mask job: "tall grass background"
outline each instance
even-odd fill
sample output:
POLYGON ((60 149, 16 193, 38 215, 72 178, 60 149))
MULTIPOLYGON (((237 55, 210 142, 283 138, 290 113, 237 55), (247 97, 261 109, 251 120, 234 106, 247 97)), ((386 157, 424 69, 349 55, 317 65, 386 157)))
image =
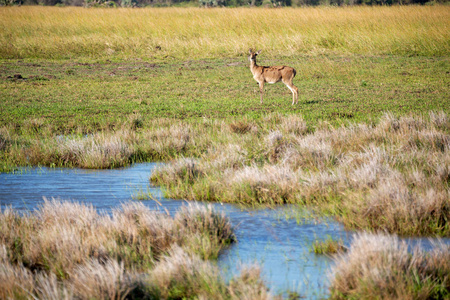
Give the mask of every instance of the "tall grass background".
POLYGON ((439 6, 354 7, 324 7, 269 9, 252 8, 214 9, 185 8, 103 9, 90 9, 75 7, 0 7, 0 58, 41 58, 60 59, 82 57, 98 58, 103 57, 160 59, 181 58, 236 57, 246 52, 249 47, 262 48, 273 56, 289 56, 297 54, 347 53, 377 55, 383 54, 443 56, 450 52, 450 7, 439 6))

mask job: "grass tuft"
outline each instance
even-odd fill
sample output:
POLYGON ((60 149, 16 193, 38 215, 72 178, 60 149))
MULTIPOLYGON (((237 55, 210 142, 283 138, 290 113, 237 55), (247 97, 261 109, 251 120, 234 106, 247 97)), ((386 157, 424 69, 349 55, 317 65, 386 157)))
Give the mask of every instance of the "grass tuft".
POLYGON ((342 240, 337 241, 332 238, 333 237, 328 237, 326 240, 322 241, 317 240, 313 242, 312 249, 310 250, 316 254, 336 254, 341 252, 345 252, 348 250, 347 249, 343 244, 342 240))
POLYGON ((447 299, 450 294, 449 284, 450 276, 450 247, 439 242, 429 253, 417 247, 410 253, 405 242, 401 242, 397 237, 380 234, 376 235, 363 233, 358 235, 352 243, 348 252, 338 257, 331 277, 331 299, 365 298, 394 299, 447 299))
MULTIPOLYGON (((45 200, 42 206, 33 213, 21 214, 7 207, 0 214, 0 297, 5 299, 16 298, 75 299, 121 299, 130 298, 149 299, 162 298, 167 299, 194 298, 235 299, 235 286, 240 279, 233 279, 233 287, 227 285, 221 276, 217 266, 206 259, 216 258, 220 250, 235 241, 233 230, 226 216, 213 211, 211 206, 191 205, 185 207, 173 217, 152 211, 141 203, 129 203, 113 210, 112 215, 100 214, 91 206, 57 200, 45 200), (201 235, 201 240, 195 239, 201 235)), ((251 276, 252 280, 239 282, 240 289, 256 294, 267 288, 258 273, 251 276)), ((271 299, 270 294, 266 293, 264 299, 271 299)))

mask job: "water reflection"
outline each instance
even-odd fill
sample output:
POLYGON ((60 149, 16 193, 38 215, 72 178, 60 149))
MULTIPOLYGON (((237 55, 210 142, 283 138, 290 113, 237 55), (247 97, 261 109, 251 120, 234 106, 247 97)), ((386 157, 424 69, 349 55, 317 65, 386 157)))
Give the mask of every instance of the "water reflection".
MULTIPOLYGON (((238 242, 222 253, 218 262, 225 276, 229 277, 236 273, 242 264, 249 264, 256 262, 263 266, 263 276, 275 294, 289 290, 297 292, 308 299, 322 298, 327 296, 327 274, 332 261, 328 256, 312 254, 310 250, 313 241, 317 239, 323 240, 330 236, 336 239, 342 239, 347 247, 351 241, 352 233, 345 231, 341 225, 331 220, 314 221, 288 217, 295 208, 285 207, 274 210, 243 210, 237 206, 214 203, 215 208, 226 213, 235 227, 238 242)), ((77 201, 93 205, 99 210, 108 211, 126 201, 137 201, 145 192, 150 192, 157 201, 149 200, 142 201, 152 209, 168 211, 173 215, 185 201, 167 199, 163 198, 160 189, 149 185, 148 178, 157 163, 135 164, 129 168, 110 170, 94 170, 33 168, 24 169, 14 174, 0 174, 0 208, 10 206, 19 211, 28 211, 36 209, 43 201, 43 197, 77 201)), ((425 247, 430 247, 427 239, 412 239, 413 243, 424 243, 425 247)))

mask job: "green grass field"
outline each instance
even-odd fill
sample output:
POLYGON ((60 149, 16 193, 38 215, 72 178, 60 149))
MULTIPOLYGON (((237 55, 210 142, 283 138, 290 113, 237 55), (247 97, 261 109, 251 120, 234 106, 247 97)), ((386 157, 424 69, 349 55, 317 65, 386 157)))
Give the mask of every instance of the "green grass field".
POLYGON ((372 122, 388 111, 399 115, 416 114, 432 110, 450 112, 450 77, 448 73, 450 63, 448 57, 346 56, 297 56, 267 59, 262 52, 260 60, 262 65, 285 64, 295 67, 298 72, 294 82, 299 87, 299 105, 291 106, 292 99, 290 91, 281 83, 266 86, 264 104, 259 104, 259 89, 249 69, 247 59, 243 56, 229 59, 185 60, 155 63, 143 60, 115 62, 104 61, 84 63, 68 61, 51 61, 41 60, 33 61, 3 60, 0 64, 0 94, 2 110, 0 126, 23 126, 31 122, 37 122, 41 125, 53 125, 58 132, 66 132, 79 127, 84 127, 89 131, 119 126, 137 114, 145 121, 157 118, 194 119, 208 118, 223 119, 246 117, 250 119, 259 119, 268 113, 299 114, 313 126, 319 121, 327 121, 336 124, 350 122, 372 122), (22 75, 21 80, 13 77, 18 74, 22 75))
POLYGON ((449 111, 450 27, 450 8, 446 6, 398 6, 394 7, 303 8, 295 9, 197 9, 193 8, 149 9, 99 9, 43 7, 0 7, 0 72, 1 126, 51 125, 58 132, 67 132, 77 128, 88 131, 117 127, 137 115, 144 121, 159 118, 187 119, 245 117, 258 120, 268 113, 301 114, 313 127, 319 121, 328 121, 334 124, 345 122, 371 122, 387 111, 400 115, 430 111, 449 111), (264 50, 258 58, 260 65, 290 65, 298 71, 294 82, 299 88, 299 105, 291 107, 289 90, 281 84, 266 86, 265 104, 261 105, 258 100, 258 88, 248 68, 247 52, 250 47, 264 50))

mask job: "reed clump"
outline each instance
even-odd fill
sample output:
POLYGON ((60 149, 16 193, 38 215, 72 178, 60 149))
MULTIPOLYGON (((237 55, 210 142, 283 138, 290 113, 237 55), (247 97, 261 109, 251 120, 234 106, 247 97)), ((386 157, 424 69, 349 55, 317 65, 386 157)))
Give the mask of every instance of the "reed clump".
MULTIPOLYGON (((216 254, 227 245, 235 241, 233 230, 225 215, 214 212, 210 206, 204 207, 192 203, 173 217, 157 212, 151 211, 141 203, 129 203, 113 210, 111 214, 98 213, 92 206, 76 203, 47 199, 36 212, 21 214, 9 208, 4 209, 0 215, 0 299, 33 297, 49 299, 77 299, 172 298, 213 297, 219 299, 234 299, 227 285, 220 275, 217 266, 206 260, 216 254), (196 244, 191 239, 197 234, 211 241, 207 247, 200 243, 196 244), (196 254, 201 253, 203 258, 196 254)), ((260 290, 260 286, 251 288, 250 284, 246 288, 260 290)), ((265 299, 271 299, 268 293, 265 299)))
POLYGON ((126 132, 121 131, 113 135, 109 134, 99 133, 80 138, 63 138, 61 142, 58 145, 58 151, 59 159, 66 163, 70 163, 83 168, 101 169, 125 166, 129 164, 134 151, 127 140, 133 140, 135 139, 129 136, 130 131, 126 132))
POLYGON ((255 265, 245 265, 242 267, 240 275, 234 278, 230 281, 229 288, 230 295, 232 296, 232 299, 262 299, 260 300, 272 298, 265 285, 261 278, 261 269, 258 265, 254 264, 255 265))
POLYGON ((335 254, 347 251, 347 249, 343 244, 342 240, 334 240, 333 238, 329 237, 323 241, 315 240, 313 243, 311 250, 313 252, 316 254, 335 254))
POLYGON ((190 205, 181 208, 175 218, 176 222, 183 225, 188 231, 187 235, 191 235, 191 240, 187 243, 199 256, 205 259, 211 258, 217 258, 222 245, 230 244, 236 241, 233 231, 228 220, 223 213, 216 213, 210 205, 201 207, 190 205), (196 250, 198 243, 205 245, 198 251, 196 250))
POLYGON ((232 132, 244 134, 249 132, 252 130, 257 130, 257 127, 247 120, 243 120, 241 121, 233 122, 229 125, 232 132))
POLYGON ((101 169, 114 168, 126 166, 132 163, 137 152, 134 148, 137 143, 137 138, 134 131, 130 130, 108 131, 86 134, 81 134, 59 135, 52 131, 29 134, 18 133, 13 129, 4 129, 11 136, 11 140, 5 146, 1 154, 6 158, 6 162, 10 162, 17 165, 36 165, 70 167, 77 167, 89 169, 101 169))
POLYGON ((438 242, 432 250, 428 252, 417 246, 410 252, 406 243, 399 241, 398 237, 379 234, 377 235, 362 233, 357 236, 346 254, 341 254, 337 259, 331 275, 331 299, 428 299, 447 299, 450 295, 450 249, 448 245, 438 242))

